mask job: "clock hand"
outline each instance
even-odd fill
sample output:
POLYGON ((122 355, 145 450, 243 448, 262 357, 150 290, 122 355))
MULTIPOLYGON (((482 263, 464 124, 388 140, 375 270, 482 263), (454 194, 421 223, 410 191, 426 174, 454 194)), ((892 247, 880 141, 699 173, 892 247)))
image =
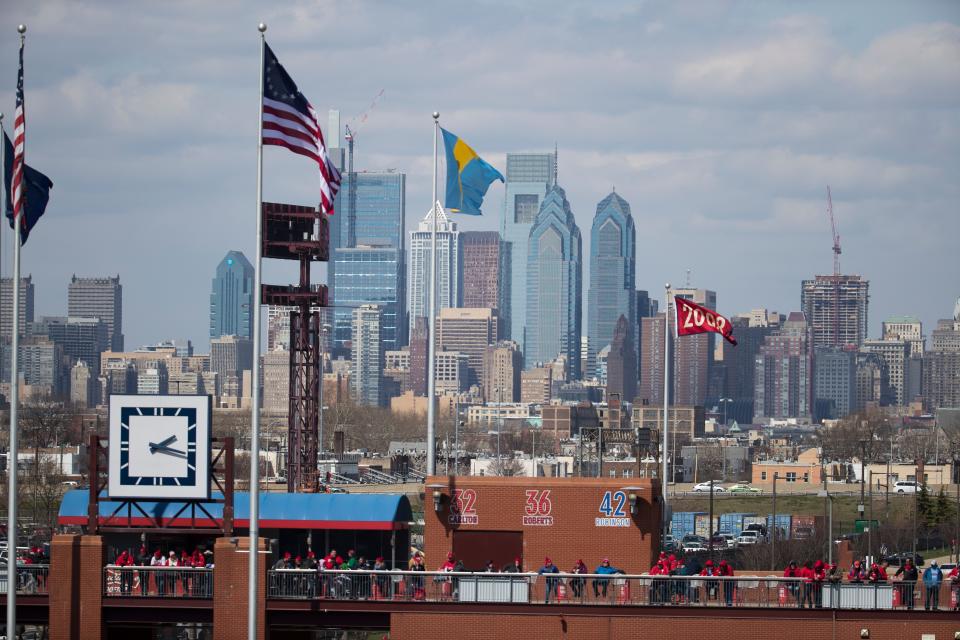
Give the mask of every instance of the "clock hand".
POLYGON ((165 453, 169 455, 173 455, 181 457, 186 457, 186 452, 168 447, 158 447, 157 452, 165 453))
POLYGON ((158 443, 148 442, 151 453, 155 453, 157 449, 166 448, 168 445, 177 440, 177 435, 173 435, 158 443))

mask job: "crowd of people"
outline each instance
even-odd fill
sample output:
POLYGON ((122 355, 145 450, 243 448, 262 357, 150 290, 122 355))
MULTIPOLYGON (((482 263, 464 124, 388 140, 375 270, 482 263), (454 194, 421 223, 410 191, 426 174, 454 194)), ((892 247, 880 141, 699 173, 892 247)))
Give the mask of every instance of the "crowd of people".
POLYGON ((176 568, 213 569, 213 551, 194 547, 193 551, 169 549, 166 554, 159 548, 150 553, 145 545, 135 554, 129 549, 121 550, 112 564, 119 569, 119 593, 127 595, 137 592, 142 596, 156 594, 160 596, 169 595, 182 595, 203 596, 212 594, 212 581, 208 576, 193 572, 140 571, 135 569, 150 567, 155 569, 176 568))
POLYGON ((886 564, 872 563, 868 566, 860 560, 855 560, 847 573, 842 572, 838 566, 821 561, 807 562, 800 567, 796 561, 791 561, 784 572, 783 577, 803 579, 802 584, 791 583, 788 587, 799 607, 822 608, 824 586, 836 587, 843 583, 844 575, 848 584, 885 584, 889 582, 895 585, 895 605, 913 609, 917 598, 918 582, 922 582, 924 597, 924 609, 938 611, 941 586, 945 580, 949 581, 952 590, 955 594, 953 605, 954 610, 960 610, 960 574, 956 565, 946 577, 935 560, 921 573, 912 560, 907 558, 891 576, 887 571, 893 568, 886 564))

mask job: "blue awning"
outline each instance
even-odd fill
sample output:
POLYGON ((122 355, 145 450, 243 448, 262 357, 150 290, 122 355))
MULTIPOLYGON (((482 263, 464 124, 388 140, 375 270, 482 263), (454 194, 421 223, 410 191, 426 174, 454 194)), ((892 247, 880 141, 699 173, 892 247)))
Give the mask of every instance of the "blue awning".
MULTIPOLYGON (((260 493, 259 519, 261 528, 280 529, 346 529, 389 530, 406 528, 412 519, 412 512, 409 500, 404 494, 344 494, 270 493, 260 493)), ((105 526, 150 526, 150 521, 136 507, 128 512, 128 507, 113 515, 122 502, 109 500, 104 493, 99 504, 100 525, 105 526)), ((87 516, 89 496, 87 489, 73 489, 65 494, 61 503, 58 520, 61 525, 85 525, 89 521, 87 516)), ((153 518, 171 518, 180 511, 181 513, 169 526, 181 527, 190 525, 191 508, 183 509, 185 502, 149 501, 137 501, 139 508, 153 518)), ((234 497, 234 528, 249 528, 249 492, 235 492, 234 497)), ((222 519, 223 503, 202 502, 203 507, 218 523, 222 519)), ((206 518, 201 511, 195 510, 198 519, 206 518)))

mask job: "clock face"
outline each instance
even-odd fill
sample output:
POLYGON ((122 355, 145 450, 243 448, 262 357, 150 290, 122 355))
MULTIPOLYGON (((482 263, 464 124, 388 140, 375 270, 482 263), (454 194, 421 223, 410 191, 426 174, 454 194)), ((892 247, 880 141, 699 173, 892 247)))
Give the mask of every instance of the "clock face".
POLYGON ((110 399, 109 494, 111 498, 151 498, 184 499, 209 498, 210 423, 210 396, 160 396, 112 395, 110 399))

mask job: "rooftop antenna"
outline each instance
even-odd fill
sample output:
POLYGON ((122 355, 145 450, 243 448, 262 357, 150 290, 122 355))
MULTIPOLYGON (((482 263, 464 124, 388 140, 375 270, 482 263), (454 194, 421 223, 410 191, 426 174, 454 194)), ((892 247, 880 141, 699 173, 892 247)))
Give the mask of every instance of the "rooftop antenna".
POLYGON ((686 288, 691 288, 691 269, 688 268, 686 271, 686 288))

